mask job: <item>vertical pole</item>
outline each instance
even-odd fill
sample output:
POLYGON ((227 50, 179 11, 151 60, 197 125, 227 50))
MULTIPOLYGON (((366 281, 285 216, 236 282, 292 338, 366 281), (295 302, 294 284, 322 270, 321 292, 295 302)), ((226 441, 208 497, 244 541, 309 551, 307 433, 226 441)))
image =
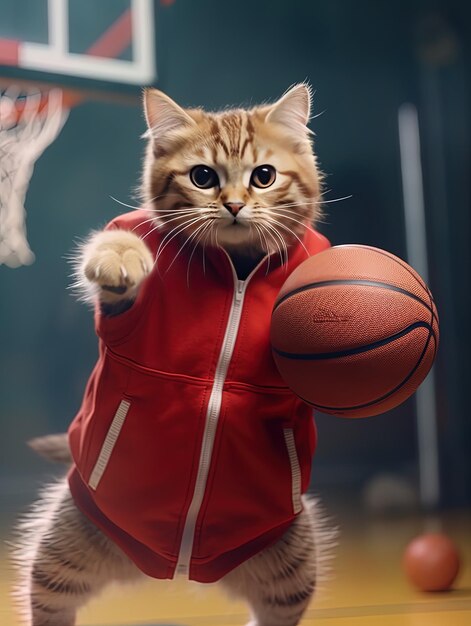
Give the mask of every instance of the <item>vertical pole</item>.
POLYGON ((155 20, 152 0, 131 0, 132 14, 133 48, 133 55, 134 61, 138 64, 143 77, 142 81, 148 83, 153 82, 156 77, 155 49, 154 36, 155 20))
POLYGON ((48 0, 48 27, 49 45, 54 52, 61 58, 69 52, 69 29, 68 6, 68 0, 48 0))
MULTIPOLYGON (((424 279, 428 283, 428 263, 426 229, 419 129, 417 109, 413 104, 405 103, 398 110, 398 120, 405 224, 406 242, 408 261, 424 279)), ((437 417, 435 399, 435 384, 433 368, 415 394, 417 423, 418 443, 420 500, 425 509, 433 509, 438 506, 440 497, 439 464, 439 456, 437 434, 437 417)))

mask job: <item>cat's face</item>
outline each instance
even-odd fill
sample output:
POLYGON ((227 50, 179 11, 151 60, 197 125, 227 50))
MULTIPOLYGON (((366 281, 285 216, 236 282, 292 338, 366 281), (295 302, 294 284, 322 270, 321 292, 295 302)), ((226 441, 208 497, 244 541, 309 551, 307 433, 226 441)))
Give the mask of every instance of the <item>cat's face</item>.
POLYGON ((160 91, 148 90, 145 95, 145 108, 149 129, 149 145, 145 165, 143 184, 146 203, 152 206, 162 229, 173 235, 186 238, 195 244, 218 245, 230 250, 250 248, 256 251, 271 252, 282 249, 303 237, 304 229, 319 216, 320 179, 307 130, 310 107, 310 91, 305 85, 297 85, 273 105, 246 110, 231 110, 215 114, 198 110, 184 110, 160 91))

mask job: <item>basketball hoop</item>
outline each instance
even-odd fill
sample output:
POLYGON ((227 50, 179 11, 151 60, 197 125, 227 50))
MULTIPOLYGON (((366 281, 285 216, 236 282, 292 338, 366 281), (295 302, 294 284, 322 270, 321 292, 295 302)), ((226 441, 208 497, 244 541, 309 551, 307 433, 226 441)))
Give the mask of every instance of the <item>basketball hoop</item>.
POLYGON ((4 90, 0 90, 0 263, 13 268, 33 263, 35 257, 27 241, 25 220, 26 214, 24 203, 35 162, 59 134, 68 116, 69 111, 63 100, 63 93, 61 89, 55 88, 45 92, 35 90, 25 91, 13 85, 4 90))
POLYGON ((59 134, 71 108, 86 100, 109 101, 135 104, 138 99, 137 94, 132 95, 128 87, 153 84, 156 77, 154 0, 126 0, 105 3, 98 25, 94 14, 86 8, 87 3, 72 3, 68 0, 50 0, 41 4, 41 11, 47 19, 47 34, 41 26, 27 23, 27 28, 17 22, 19 0, 1 0, 0 65, 10 67, 6 77, 0 71, 0 263, 13 267, 33 263, 34 257, 26 238, 24 199, 36 160, 59 134), (122 94, 115 88, 109 91, 100 86, 103 81, 126 90, 122 94), (74 42, 83 41, 90 43, 84 51, 70 44, 74 42), (63 86, 60 90, 50 83, 50 74, 60 75, 53 82, 63 86), (75 78, 81 78, 83 87, 74 89, 75 78), (78 12, 69 10, 71 4, 83 5, 78 12))

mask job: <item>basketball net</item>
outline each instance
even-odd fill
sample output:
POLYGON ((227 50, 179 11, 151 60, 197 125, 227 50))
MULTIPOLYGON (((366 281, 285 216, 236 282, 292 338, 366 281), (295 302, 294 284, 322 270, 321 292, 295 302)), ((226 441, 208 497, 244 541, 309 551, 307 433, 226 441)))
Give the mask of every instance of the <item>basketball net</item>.
POLYGON ((36 92, 26 93, 13 85, 0 92, 0 265, 4 264, 13 268, 33 263, 35 257, 27 241, 26 228, 26 213, 24 204, 27 191, 36 161, 59 134, 68 116, 69 110, 63 107, 63 92, 59 89, 53 89, 44 93, 36 92))

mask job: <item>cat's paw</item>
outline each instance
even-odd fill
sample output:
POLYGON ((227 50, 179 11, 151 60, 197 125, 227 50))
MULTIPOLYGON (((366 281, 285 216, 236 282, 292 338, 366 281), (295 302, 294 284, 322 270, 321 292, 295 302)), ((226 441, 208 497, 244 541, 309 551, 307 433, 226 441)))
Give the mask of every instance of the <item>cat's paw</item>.
POLYGON ((138 287, 151 271, 153 266, 153 259, 150 251, 140 238, 132 232, 127 231, 113 230, 94 234, 84 249, 82 265, 84 275, 88 281, 98 288, 101 299, 110 302, 126 298, 134 297, 138 287))

